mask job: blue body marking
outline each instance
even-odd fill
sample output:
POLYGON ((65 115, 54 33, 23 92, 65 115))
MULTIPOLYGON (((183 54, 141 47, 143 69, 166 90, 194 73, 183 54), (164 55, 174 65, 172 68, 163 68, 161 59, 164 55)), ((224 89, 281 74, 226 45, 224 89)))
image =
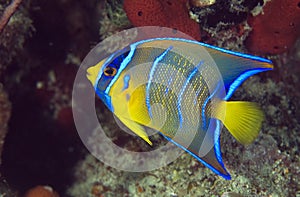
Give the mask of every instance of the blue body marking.
POLYGON ((167 88, 166 86, 165 94, 167 94, 169 90, 169 86, 170 86, 173 80, 173 78, 171 76, 168 81, 167 88))
POLYGON ((199 68, 203 63, 203 61, 201 61, 193 70, 188 76, 180 92, 178 97, 177 106, 179 118, 179 124, 180 128, 182 128, 183 116, 182 117, 181 106, 181 102, 183 94, 185 90, 189 84, 191 80, 197 72, 199 69, 199 68))
POLYGON ((224 100, 228 100, 232 95, 233 93, 243 82, 244 81, 249 77, 253 75, 264 71, 271 70, 273 69, 269 68, 258 68, 253 70, 247 71, 243 73, 236 79, 234 81, 229 87, 228 91, 224 99, 224 100))
POLYGON ((205 100, 203 104, 201 109, 202 123, 202 128, 205 129, 206 127, 206 121, 205 110, 206 106, 211 98, 215 95, 218 89, 219 89, 220 83, 218 83, 215 89, 205 100))
POLYGON ((127 73, 124 77, 124 82, 123 80, 124 84, 122 91, 126 90, 129 86, 130 77, 127 73))
POLYGON ((130 99, 130 95, 128 94, 126 94, 126 101, 129 101, 130 99))
POLYGON ((227 180, 230 180, 231 178, 230 174, 226 171, 225 167, 222 161, 222 157, 220 149, 219 135, 220 133, 220 125, 219 120, 213 119, 211 120, 214 121, 215 121, 216 126, 215 130, 214 139, 214 149, 216 154, 216 158, 219 163, 227 174, 228 175, 224 174, 221 173, 212 166, 206 162, 197 155, 189 150, 185 147, 176 142, 170 138, 161 133, 160 134, 169 141, 173 143, 180 148, 187 152, 210 169, 215 173, 220 176, 221 176, 227 180))
POLYGON ((155 59, 152 66, 150 71, 149 76, 148 82, 146 88, 146 104, 149 114, 150 118, 152 118, 152 114, 150 102, 150 90, 151 82, 152 82, 155 71, 158 64, 167 54, 173 47, 174 46, 171 46, 169 47, 160 55, 155 59))
POLYGON ((196 95, 195 99, 194 100, 194 105, 196 105, 198 100, 198 97, 201 91, 201 90, 200 86, 198 90, 197 90, 195 95, 196 95))

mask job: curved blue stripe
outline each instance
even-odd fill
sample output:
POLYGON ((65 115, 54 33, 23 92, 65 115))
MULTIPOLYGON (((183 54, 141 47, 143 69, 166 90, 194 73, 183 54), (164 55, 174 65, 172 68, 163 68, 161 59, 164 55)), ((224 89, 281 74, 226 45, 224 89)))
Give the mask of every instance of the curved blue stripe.
MULTIPOLYGON (((228 174, 223 174, 213 167, 213 166, 206 162, 197 155, 189 150, 185 147, 176 142, 170 138, 166 136, 161 133, 160 134, 169 141, 173 143, 177 146, 185 151, 191 155, 196 159, 199 161, 215 173, 220 176, 221 176, 227 180, 230 180, 231 178, 230 174, 227 172, 222 161, 221 153, 220 149, 220 145, 219 140, 215 141, 215 144, 214 149, 216 153, 216 157, 219 163, 227 173, 228 174)), ((218 122, 218 120, 216 120, 217 122, 217 124, 215 132, 218 134, 220 133, 220 128, 218 122)))
POLYGON ((264 71, 271 70, 273 69, 271 68, 258 68, 253 70, 247 71, 243 73, 235 80, 234 81, 229 87, 227 94, 224 99, 224 100, 228 100, 232 95, 233 93, 241 84, 242 83, 249 77, 253 75, 264 71))
POLYGON ((155 59, 152 66, 150 71, 149 76, 148 82, 146 88, 146 105, 149 112, 149 115, 151 119, 152 117, 152 112, 150 102, 150 90, 151 82, 152 82, 155 71, 158 64, 167 54, 173 47, 174 46, 171 46, 169 47, 160 55, 155 59))
POLYGON ((246 58, 258 61, 267 63, 272 64, 272 61, 269 60, 261 57, 255 56, 248 54, 241 53, 233 51, 232 51, 218 47, 214 46, 204 43, 199 42, 200 45, 210 48, 223 52, 228 54, 233 55, 240 57, 246 58))
POLYGON ((203 104, 201 109, 202 123, 202 128, 205 129, 206 127, 206 121, 205 110, 206 106, 209 101, 216 93, 219 88, 220 84, 221 83, 218 83, 215 89, 206 99, 203 104))
POLYGON ((212 119, 210 120, 215 121, 216 125, 216 128, 214 134, 214 144, 215 144, 214 148, 216 155, 216 157, 220 165, 225 169, 225 167, 222 160, 222 154, 220 148, 220 134, 221 130, 220 125, 220 121, 216 119, 212 119))
POLYGON ((189 84, 191 80, 197 72, 200 67, 204 62, 205 61, 201 61, 193 70, 187 78, 186 81, 181 90, 178 97, 177 106, 179 117, 180 128, 182 128, 183 117, 181 111, 181 102, 183 94, 185 91, 185 90, 189 84))
POLYGON ((124 69, 125 69, 128 64, 131 60, 135 52, 136 48, 137 45, 133 44, 134 45, 130 45, 130 51, 128 55, 122 62, 123 63, 121 63, 116 75, 113 78, 107 87, 105 91, 106 94, 108 94, 112 86, 119 77, 124 69))

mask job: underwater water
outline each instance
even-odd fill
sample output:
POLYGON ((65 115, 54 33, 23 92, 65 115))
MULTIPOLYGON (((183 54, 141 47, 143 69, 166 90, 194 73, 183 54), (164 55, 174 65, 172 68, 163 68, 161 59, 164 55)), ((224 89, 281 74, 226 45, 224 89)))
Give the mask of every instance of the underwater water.
MULTIPOLYGON (((233 0, 219 1, 197 1, 182 1, 185 12, 192 11, 189 17, 199 26, 202 42, 236 51, 259 55, 272 60, 274 64, 274 70, 258 74, 247 79, 234 93, 231 100, 253 101, 259 104, 266 115, 259 136, 252 144, 244 146, 236 141, 224 127, 221 133, 221 146, 223 161, 231 176, 232 180, 226 180, 214 173, 187 153, 182 154, 178 159, 164 167, 147 172, 131 172, 119 170, 106 165, 93 156, 83 144, 75 126, 72 113, 72 93, 75 76, 83 59, 96 44, 109 36, 128 28, 134 27, 133 22, 128 19, 122 5, 127 1, 115 0, 86 1, 74 0, 34 0, 22 2, 0 35, 0 134, 1 144, 0 196, 35 196, 27 191, 40 185, 53 187, 52 196, 85 196, 89 197, 108 196, 286 196, 300 196, 300 159, 299 154, 300 138, 299 134, 300 126, 299 80, 300 72, 300 42, 295 40, 285 52, 260 54, 249 50, 245 42, 254 27, 250 26, 247 21, 251 13, 262 9, 263 1, 237 1, 233 0)), ((99 120, 104 123, 104 132, 117 145, 125 149, 139 152, 150 151, 166 144, 166 140, 159 135, 153 136, 154 146, 150 146, 141 139, 121 130, 112 114, 100 100, 95 98, 96 109, 99 120)), ((0 0, 0 17, 10 2, 4 0, 0 0)), ((170 12, 176 8, 166 7, 162 12, 170 12)), ((166 25, 179 27, 169 20, 166 25)), ((164 4, 169 5, 169 1, 163 0, 164 4)), ((96 137, 92 143, 98 144, 96 137)), ((144 13, 151 8, 145 7, 144 13)), ((300 18, 298 13, 295 20, 300 18)))

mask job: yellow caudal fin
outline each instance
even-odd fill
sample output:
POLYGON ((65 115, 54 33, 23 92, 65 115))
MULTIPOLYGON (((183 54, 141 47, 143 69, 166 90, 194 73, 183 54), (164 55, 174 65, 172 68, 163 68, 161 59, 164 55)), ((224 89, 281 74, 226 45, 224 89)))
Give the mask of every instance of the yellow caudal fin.
POLYGON ((261 128, 262 122, 264 119, 264 114, 260 108, 256 103, 249 102, 235 101, 221 101, 220 106, 217 111, 216 118, 220 119, 232 135, 241 143, 245 145, 253 142, 258 135, 261 128))

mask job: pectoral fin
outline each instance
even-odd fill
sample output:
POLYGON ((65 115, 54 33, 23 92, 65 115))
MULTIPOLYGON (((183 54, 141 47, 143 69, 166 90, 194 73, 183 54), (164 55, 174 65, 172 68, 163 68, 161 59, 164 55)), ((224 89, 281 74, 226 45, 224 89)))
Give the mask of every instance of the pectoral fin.
POLYGON ((272 62, 270 60, 259 57, 231 51, 202 43, 202 44, 206 49, 212 57, 218 67, 224 81, 226 92, 226 97, 223 99, 227 100, 231 97, 233 93, 239 85, 243 83, 247 78, 257 73, 265 71, 272 70, 273 68, 272 62))
POLYGON ((129 110, 130 118, 136 122, 143 125, 147 125, 150 123, 151 119, 150 120, 148 109, 146 105, 146 100, 145 85, 142 85, 140 86, 134 90, 130 96, 129 105, 129 110))

